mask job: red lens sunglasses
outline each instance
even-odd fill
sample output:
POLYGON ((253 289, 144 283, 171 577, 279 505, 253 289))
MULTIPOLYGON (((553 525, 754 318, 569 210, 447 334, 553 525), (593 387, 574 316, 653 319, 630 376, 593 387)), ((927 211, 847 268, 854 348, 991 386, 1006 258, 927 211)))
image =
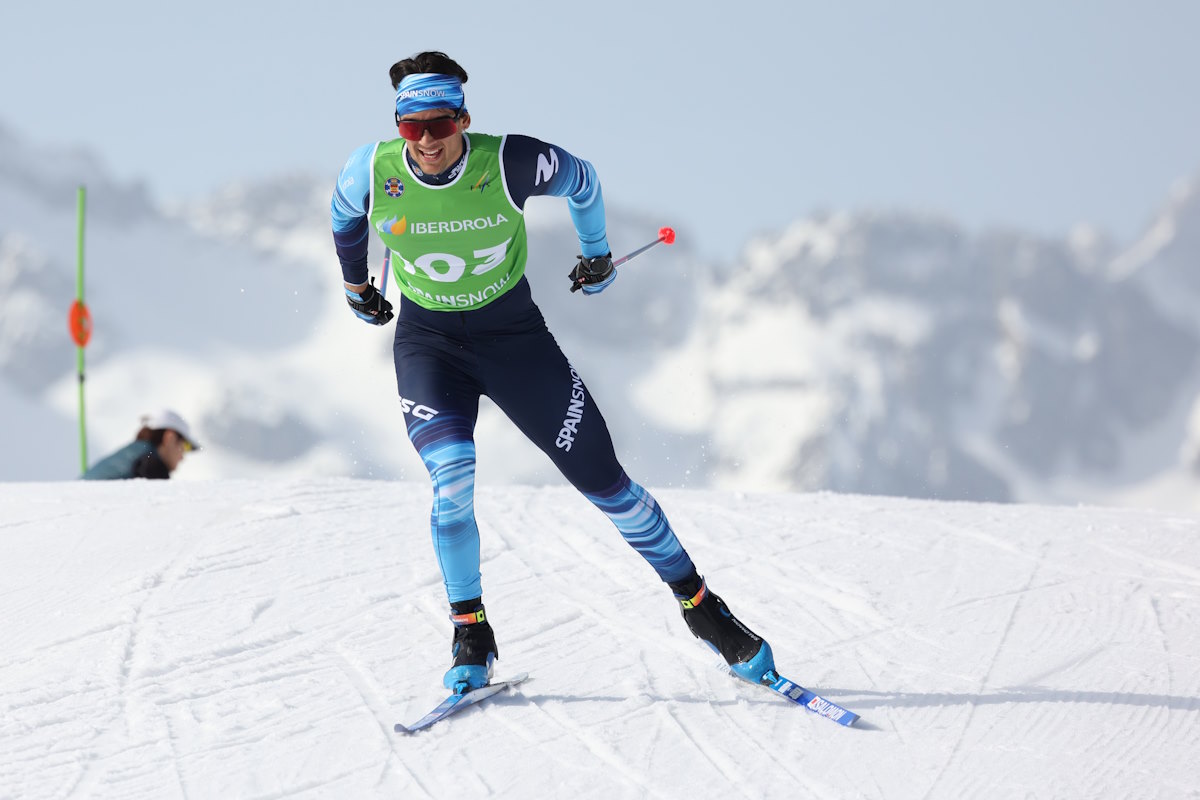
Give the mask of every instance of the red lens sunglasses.
POLYGON ((447 116, 424 120, 402 120, 397 112, 396 122, 400 136, 409 141, 418 141, 423 137, 424 131, 428 130, 434 139, 443 139, 457 132, 457 122, 461 116, 461 109, 451 116, 447 116))

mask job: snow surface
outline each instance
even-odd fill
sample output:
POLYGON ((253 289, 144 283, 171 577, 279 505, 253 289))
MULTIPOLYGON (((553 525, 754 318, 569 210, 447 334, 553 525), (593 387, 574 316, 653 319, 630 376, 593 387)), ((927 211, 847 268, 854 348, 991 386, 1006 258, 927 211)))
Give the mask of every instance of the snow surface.
POLYGON ((428 538, 429 488, 423 483, 312 479, 0 484, 0 798, 391 798, 1198 797, 1200 785, 1200 516, 1139 510, 947 503, 824 493, 757 495, 676 489, 656 492, 694 559, 737 614, 771 641, 782 673, 863 715, 863 729, 845 729, 729 676, 718 658, 689 635, 669 594, 603 517, 570 488, 485 485, 478 495, 486 599, 501 649, 497 675, 531 672, 522 686, 412 738, 392 733, 395 721, 413 722, 439 701, 450 636, 445 598, 428 538))

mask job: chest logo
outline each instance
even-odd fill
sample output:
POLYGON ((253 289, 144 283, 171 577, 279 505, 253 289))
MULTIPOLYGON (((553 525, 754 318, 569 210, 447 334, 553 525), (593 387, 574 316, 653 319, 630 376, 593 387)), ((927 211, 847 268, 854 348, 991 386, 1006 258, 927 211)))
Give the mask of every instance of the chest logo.
POLYGON ((404 187, 401 181, 395 177, 389 177, 384 183, 384 190, 389 197, 398 198, 404 193, 404 187))
POLYGON ((401 218, 397 219, 393 217, 377 222, 376 225, 377 230, 382 234, 386 233, 398 236, 405 233, 408 226, 406 216, 402 216, 401 218))

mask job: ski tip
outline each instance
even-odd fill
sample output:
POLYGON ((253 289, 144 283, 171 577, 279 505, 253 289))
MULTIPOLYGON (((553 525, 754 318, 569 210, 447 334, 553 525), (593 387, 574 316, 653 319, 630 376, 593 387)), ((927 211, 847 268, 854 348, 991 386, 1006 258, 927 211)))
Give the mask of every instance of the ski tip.
POLYGON ((398 733, 407 734, 413 733, 410 729, 404 725, 399 723, 394 723, 394 732, 398 733))

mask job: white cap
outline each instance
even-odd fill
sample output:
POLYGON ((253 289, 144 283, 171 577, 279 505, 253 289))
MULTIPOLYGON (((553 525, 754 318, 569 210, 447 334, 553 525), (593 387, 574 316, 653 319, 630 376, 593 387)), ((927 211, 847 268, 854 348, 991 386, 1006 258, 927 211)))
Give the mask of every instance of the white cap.
POLYGON ((199 445, 192 436, 188 423, 175 411, 168 409, 162 409, 142 417, 142 424, 152 430, 169 429, 174 431, 184 438, 195 449, 199 449, 199 445))

